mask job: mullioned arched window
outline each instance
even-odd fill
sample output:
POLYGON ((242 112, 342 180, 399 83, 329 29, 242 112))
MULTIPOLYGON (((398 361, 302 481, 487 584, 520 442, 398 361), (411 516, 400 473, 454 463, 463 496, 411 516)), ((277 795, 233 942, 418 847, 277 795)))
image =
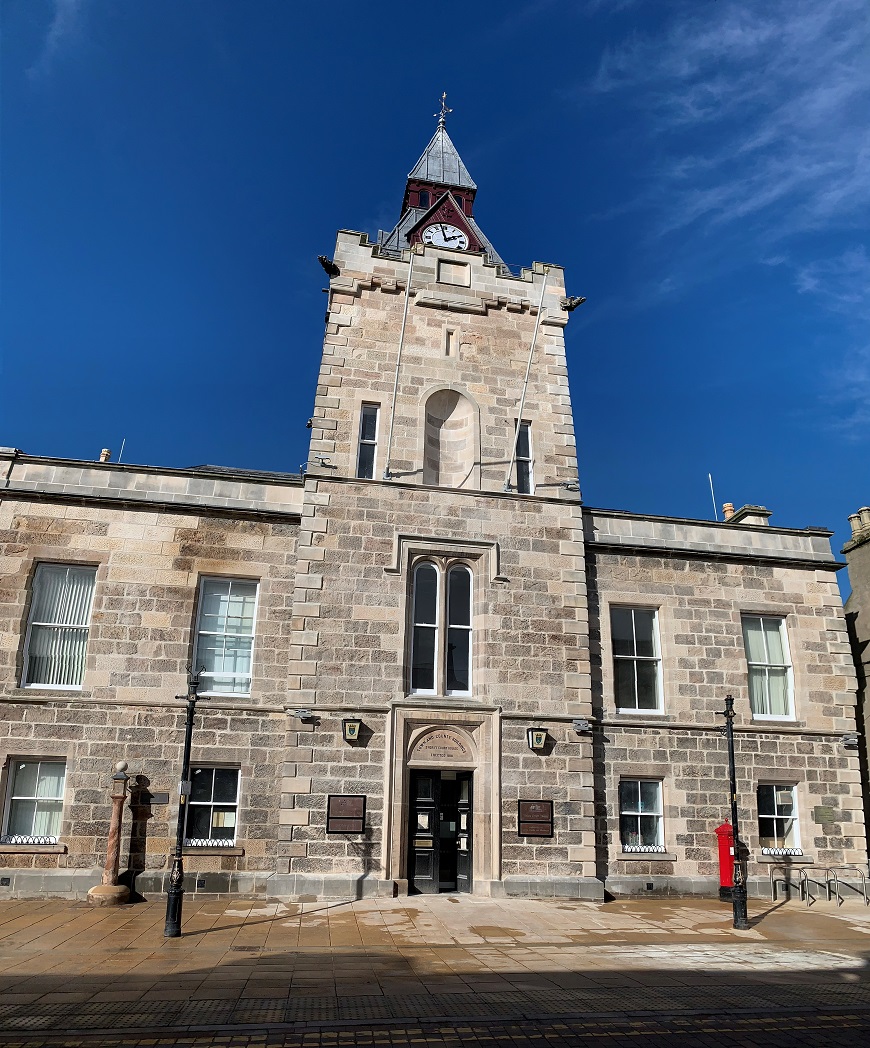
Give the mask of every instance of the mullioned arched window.
POLYGON ((413 580, 410 667, 410 691, 416 693, 465 695, 471 692, 472 621, 472 575, 468 565, 457 563, 444 567, 432 561, 422 561, 414 567, 413 580))

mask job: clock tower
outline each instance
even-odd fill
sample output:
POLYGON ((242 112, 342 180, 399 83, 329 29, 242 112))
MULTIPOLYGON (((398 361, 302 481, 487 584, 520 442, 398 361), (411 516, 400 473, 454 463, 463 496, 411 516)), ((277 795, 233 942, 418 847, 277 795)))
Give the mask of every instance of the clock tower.
POLYGON ((291 623, 288 755, 282 794, 280 855, 287 856, 290 894, 469 891, 479 894, 602 897, 595 862, 592 749, 589 733, 576 727, 592 714, 583 531, 564 337, 569 316, 561 267, 538 262, 513 274, 474 219, 476 186, 446 131, 443 99, 436 132, 409 174, 397 226, 372 241, 365 233, 341 230, 331 262, 324 348, 312 419, 291 623))

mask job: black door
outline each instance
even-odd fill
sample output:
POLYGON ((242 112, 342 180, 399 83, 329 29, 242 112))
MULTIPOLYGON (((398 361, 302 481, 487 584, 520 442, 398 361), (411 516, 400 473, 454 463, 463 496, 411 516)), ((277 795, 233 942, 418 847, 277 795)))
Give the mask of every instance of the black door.
POLYGON ((409 857, 408 874, 410 891, 427 894, 456 891, 470 892, 472 887, 471 866, 472 846, 472 773, 428 771, 412 771, 410 778, 409 831, 409 857))

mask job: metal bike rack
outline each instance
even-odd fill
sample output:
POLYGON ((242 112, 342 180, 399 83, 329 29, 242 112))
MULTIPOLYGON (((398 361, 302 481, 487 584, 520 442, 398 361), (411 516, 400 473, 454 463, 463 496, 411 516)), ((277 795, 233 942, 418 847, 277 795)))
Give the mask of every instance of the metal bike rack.
MULTIPOLYGON (((865 905, 870 905, 870 900, 867 893, 867 880, 863 870, 860 866, 852 864, 848 864, 829 868, 828 873, 833 874, 834 892, 837 898, 838 906, 842 904, 843 900, 839 890, 840 880, 839 874, 846 871, 850 871, 858 874, 861 881, 861 893, 865 905)), ((858 889, 844 880, 843 884, 857 891, 858 889)), ((830 887, 829 889, 829 900, 830 898, 830 887)))

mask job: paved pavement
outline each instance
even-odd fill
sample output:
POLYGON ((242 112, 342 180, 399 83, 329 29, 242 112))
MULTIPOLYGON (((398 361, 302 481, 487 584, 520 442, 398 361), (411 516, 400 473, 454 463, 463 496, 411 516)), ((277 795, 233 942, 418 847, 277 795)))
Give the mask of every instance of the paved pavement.
POLYGON ((340 903, 287 904, 187 898, 182 939, 164 940, 162 899, 110 910, 58 899, 0 902, 0 1046, 259 1046, 383 1045, 462 1046, 677 1045, 796 1045, 831 1046, 870 1043, 870 910, 861 903, 753 903, 751 931, 733 931, 728 907, 714 901, 644 900, 600 904, 548 900, 490 900, 454 895, 340 903))

